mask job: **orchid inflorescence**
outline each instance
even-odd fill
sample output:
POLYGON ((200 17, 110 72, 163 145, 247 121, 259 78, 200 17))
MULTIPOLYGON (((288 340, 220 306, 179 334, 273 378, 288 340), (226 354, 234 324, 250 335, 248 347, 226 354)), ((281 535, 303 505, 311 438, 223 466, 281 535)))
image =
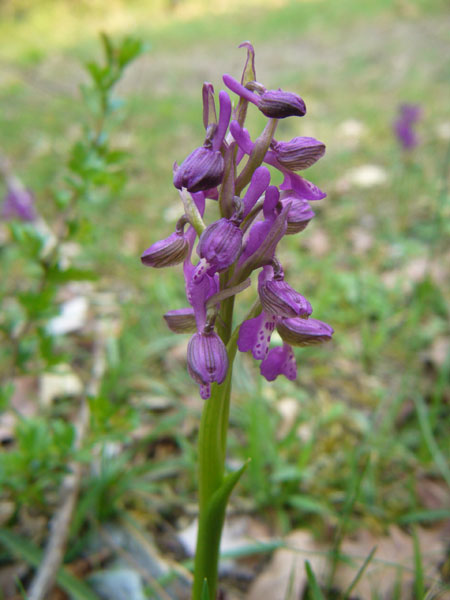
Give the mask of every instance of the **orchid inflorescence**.
POLYGON ((159 268, 183 262, 186 294, 190 307, 167 312, 164 317, 169 328, 176 333, 193 333, 188 345, 187 360, 189 375, 199 384, 201 398, 209 399, 211 383, 224 381, 230 365, 226 346, 230 338, 231 323, 224 323, 223 305, 249 285, 252 272, 261 268, 258 278, 258 301, 251 316, 241 324, 237 340, 238 349, 243 352, 251 351, 255 359, 262 361, 260 367, 263 377, 272 382, 280 373, 292 380, 296 378, 296 364, 292 346, 307 346, 331 339, 333 329, 324 322, 311 318, 312 308, 309 302, 285 281, 283 269, 275 254, 277 246, 283 236, 301 232, 315 215, 308 202, 320 200, 327 195, 295 172, 311 167, 325 152, 325 145, 312 137, 296 137, 288 142, 276 141, 274 136, 279 118, 306 115, 305 103, 298 95, 280 90, 268 90, 256 80, 253 47, 248 41, 240 45, 247 48, 247 59, 240 83, 229 75, 223 75, 224 84, 239 98, 234 110, 227 91, 221 91, 218 96, 220 111, 217 119, 213 85, 207 82, 203 86, 203 120, 206 131, 204 144, 192 152, 179 166, 175 163, 173 181, 183 201, 184 213, 178 221, 174 233, 149 247, 140 257, 144 265, 159 268), (254 142, 244 125, 249 103, 254 104, 269 120, 260 136, 254 142), (206 200, 218 201, 221 217, 207 226, 204 221, 206 200), (280 171, 284 178, 280 186, 270 185, 271 173, 264 163, 280 171), (276 328, 284 345, 269 349, 271 335, 276 328), (196 250, 198 261, 193 256, 197 238, 196 250))

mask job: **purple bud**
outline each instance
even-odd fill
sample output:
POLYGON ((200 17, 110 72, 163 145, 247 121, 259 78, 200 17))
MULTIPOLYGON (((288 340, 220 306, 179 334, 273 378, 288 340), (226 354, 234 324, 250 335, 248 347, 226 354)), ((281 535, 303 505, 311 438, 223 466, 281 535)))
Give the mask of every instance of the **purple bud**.
POLYGON ((282 272, 271 277, 267 277, 267 272, 271 268, 266 266, 259 276, 259 283, 258 290, 263 310, 267 313, 282 317, 290 318, 299 316, 306 318, 312 313, 312 309, 311 305, 302 295, 297 292, 287 283, 284 280, 282 272))
POLYGON ((1 212, 1 218, 6 219, 17 218, 23 221, 34 221, 38 217, 34 205, 34 197, 32 193, 20 184, 8 188, 8 189, 1 212))
POLYGON ((210 273, 223 271, 229 267, 237 258, 240 252, 242 245, 242 231, 232 219, 222 218, 208 226, 201 235, 198 244, 197 251, 200 257, 206 260, 209 265, 208 270, 210 273))
POLYGON ((280 320, 277 325, 278 332, 283 340, 289 344, 296 346, 307 346, 316 344, 330 340, 334 331, 332 327, 325 323, 316 319, 310 318, 308 319, 294 318, 280 320))
POLYGON ((171 266, 183 262, 189 251, 189 244, 182 231, 176 231, 167 238, 159 241, 155 243, 143 252, 141 256, 142 263, 146 266, 157 268, 161 268, 171 266))
POLYGON ((325 154, 325 145, 321 142, 311 137, 297 137, 287 142, 274 142, 273 148, 276 158, 281 165, 286 168, 295 171, 306 169, 311 166, 325 154))
POLYGON ((291 193, 286 192, 281 195, 280 200, 283 206, 290 204, 290 207, 287 218, 287 227, 286 234, 295 234, 305 229, 309 222, 315 215, 309 204, 306 200, 299 198, 291 193))
POLYGON ((225 345, 215 331, 209 332, 205 331, 193 335, 189 342, 187 350, 187 365, 189 374, 193 380, 200 385, 200 394, 203 399, 209 398, 210 394, 210 383, 215 382, 222 383, 226 376, 228 368, 228 357, 225 345))
POLYGON ((267 117, 280 119, 292 116, 304 116, 306 113, 306 107, 303 99, 299 96, 293 93, 280 90, 269 90, 262 94, 258 106, 259 110, 267 117))
POLYGON ((172 310, 164 314, 164 318, 170 330, 176 333, 192 333, 197 330, 196 321, 193 308, 184 308, 182 309, 172 310))
POLYGON ((224 173, 224 161, 220 152, 207 147, 199 147, 191 153, 175 171, 173 180, 174 186, 178 189, 185 188, 190 192, 196 192, 213 188, 221 183, 224 173))

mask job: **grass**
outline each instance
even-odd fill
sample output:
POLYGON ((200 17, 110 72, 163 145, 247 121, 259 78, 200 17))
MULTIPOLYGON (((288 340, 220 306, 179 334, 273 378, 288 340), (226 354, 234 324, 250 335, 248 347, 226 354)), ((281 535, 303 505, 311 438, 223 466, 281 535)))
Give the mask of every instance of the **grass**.
MULTIPOLYGON (((172 11, 137 0, 113 3, 106 16, 101 1, 72 10, 67 2, 1 8, 0 35, 5 40, 0 85, 0 145, 28 186, 36 191, 39 209, 49 218, 45 195, 63 178, 60 160, 79 131, 84 112, 76 90, 83 77, 78 63, 97 52, 96 32, 102 27, 118 35, 137 34, 150 44, 150 52, 133 67, 118 91, 126 101, 125 112, 110 134, 130 152, 130 180, 125 193, 96 224, 101 242, 88 258, 101 272, 100 287, 120 295, 123 307, 124 333, 112 351, 103 393, 113 413, 133 398, 131 414, 118 413, 128 431, 152 419, 161 424, 168 416, 149 415, 143 401, 147 395, 170 398, 174 415, 183 413, 192 425, 181 432, 177 418, 165 431, 186 455, 182 479, 167 478, 173 488, 165 511, 178 514, 185 498, 193 500, 194 453, 186 452, 194 440, 199 404, 192 400, 196 393, 178 356, 184 340, 166 332, 161 313, 186 304, 180 270, 156 274, 142 269, 137 258, 144 247, 172 231, 177 200, 171 184, 171 166, 202 141, 200 83, 209 78, 219 90, 222 71, 237 75, 244 55, 237 43, 249 38, 256 46, 258 77, 268 86, 281 86, 301 93, 308 107, 308 118, 280 123, 279 136, 312 135, 327 142, 327 156, 306 175, 329 194, 315 209, 318 215, 303 234, 286 239, 280 254, 290 283, 311 299, 315 316, 334 325, 336 339, 327 347, 298 350, 299 380, 272 384, 260 380, 252 361, 240 356, 236 369, 230 459, 254 457, 239 489, 261 517, 274 522, 280 531, 306 524, 325 536, 325 523, 348 530, 364 526, 382 530, 394 522, 406 523, 409 515, 426 524, 433 513, 424 504, 418 489, 425 478, 448 480, 448 445, 449 357, 434 359, 437 343, 449 340, 448 199, 446 195, 449 149, 442 133, 447 121, 448 79, 445 36, 449 24, 444 2, 365 1, 260 2, 252 11, 236 8, 213 15, 199 2, 182 2, 172 11), (421 144, 408 159, 403 156, 392 135, 391 126, 398 103, 406 101, 421 104, 425 113, 419 127, 421 144), (382 167, 386 182, 363 188, 351 183, 350 170, 369 164, 382 167), (298 404, 288 425, 280 407, 291 398, 298 404), (352 135, 350 120, 362 131, 352 135)), ((145 511, 146 501, 134 499, 134 508, 145 511)), ((417 574, 416 589, 424 590, 422 574, 417 574)), ((250 125, 256 134, 260 122, 256 116, 250 125)), ((130 461, 142 458, 135 446, 130 461)))

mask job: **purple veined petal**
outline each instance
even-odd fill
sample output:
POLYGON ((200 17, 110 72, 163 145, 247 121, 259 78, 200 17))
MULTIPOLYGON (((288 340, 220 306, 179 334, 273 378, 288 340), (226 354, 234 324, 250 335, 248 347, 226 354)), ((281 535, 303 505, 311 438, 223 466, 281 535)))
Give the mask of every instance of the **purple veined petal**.
POLYGON ((244 128, 243 129, 235 119, 230 124, 230 131, 233 137, 237 143, 240 150, 241 150, 246 154, 250 155, 253 150, 254 144, 251 139, 249 132, 244 128))
POLYGON ((262 222, 257 222, 253 224, 250 230, 247 242, 239 259, 237 272, 240 277, 247 276, 253 270, 259 267, 270 263, 273 258, 277 244, 286 232, 287 224, 287 216, 290 206, 289 204, 284 207, 278 215, 276 210, 262 222))
POLYGON ((162 268, 178 264, 184 261, 189 251, 189 244, 183 232, 173 232, 168 238, 158 241, 145 250, 141 256, 141 262, 146 266, 157 268, 162 268))
POLYGON ((291 287, 282 277, 278 278, 273 276, 273 272, 271 267, 265 266, 261 272, 258 279, 258 291, 262 306, 265 312, 281 317, 290 318, 298 316, 305 318, 309 316, 312 312, 312 308, 308 300, 291 287), (271 272, 272 276, 266 276, 271 272))
POLYGON ((203 112, 203 123, 206 130, 211 123, 217 123, 217 118, 215 106, 214 95, 214 88, 212 84, 208 82, 204 82, 202 90, 203 112))
POLYGON ((266 219, 272 219, 272 220, 276 218, 276 208, 278 204, 280 196, 278 190, 276 186, 269 186, 266 192, 263 207, 263 214, 266 219))
POLYGON ((178 189, 186 188, 190 192, 197 192, 215 187, 221 183, 224 173, 224 161, 220 152, 204 147, 199 147, 192 152, 175 171, 173 179, 174 186, 178 189))
POLYGON ((262 362, 260 366, 260 372, 268 381, 272 381, 276 379, 278 375, 285 375, 290 380, 295 380, 297 376, 297 367, 295 357, 291 346, 285 343, 283 346, 275 347, 270 350, 267 356, 262 362))
POLYGON ((312 183, 298 175, 290 171, 280 168, 284 175, 284 182, 279 186, 281 190, 292 190, 302 198, 311 201, 320 200, 326 197, 326 193, 325 193, 312 183))
POLYGON ((260 99, 258 108, 266 117, 280 119, 292 116, 296 116, 303 117, 306 113, 306 107, 302 98, 296 94, 278 89, 280 90, 269 90, 263 93, 260 99))
POLYGON ((268 314, 263 311, 258 317, 244 321, 240 327, 238 341, 237 343, 239 351, 244 352, 251 350, 253 357, 257 360, 264 359, 268 353, 271 336, 276 326, 277 318, 273 315, 268 314))
POLYGON ((208 399, 210 392, 209 384, 213 382, 222 383, 226 376, 228 369, 228 357, 225 345, 215 331, 196 333, 190 339, 187 350, 187 365, 189 374, 194 381, 200 385, 200 394, 203 399, 208 399))
POLYGON ((188 307, 186 308, 178 309, 169 311, 163 315, 164 320, 171 331, 178 334, 183 333, 194 333, 197 329, 196 321, 193 308, 188 307))
POLYGON ((225 84, 229 89, 242 98, 258 106, 259 100, 259 96, 245 87, 228 74, 223 74, 223 80, 225 84))
MULTIPOLYGON (((199 212, 201 217, 203 217, 205 209, 205 198, 210 196, 206 195, 211 190, 206 190, 204 191, 191 193, 191 196, 199 212)), ((216 189, 218 188, 214 188, 212 189, 216 189)))
POLYGON ((230 98, 228 94, 223 90, 219 93, 219 97, 220 111, 219 118, 218 127, 213 139, 212 146, 212 150, 219 150, 224 140, 229 124, 231 116, 232 106, 230 98))
POLYGON ((322 157, 325 153, 326 148, 324 144, 315 138, 302 136, 294 138, 287 142, 274 142, 272 146, 276 159, 282 167, 294 171, 303 170, 310 167, 322 157))
POLYGON ((222 218, 208 226, 204 231, 200 237, 197 248, 197 252, 201 258, 206 260, 209 264, 209 274, 216 272, 220 272, 228 268, 237 259, 242 247, 242 231, 233 220, 222 218))
POLYGON ((266 167, 260 166, 255 171, 253 175, 249 186, 244 198, 244 217, 246 216, 269 186, 271 177, 270 172, 266 167))
POLYGON ((334 332, 333 328, 326 323, 312 318, 307 319, 295 318, 281 319, 277 324, 277 330, 283 340, 289 344, 296 346, 307 346, 316 344, 330 340, 334 332))
POLYGON ((315 215, 309 204, 306 200, 298 198, 296 194, 291 191, 282 192, 280 200, 283 206, 290 202, 290 208, 288 213, 286 234, 289 235, 297 233, 304 230, 310 221, 315 215))
POLYGON ((207 313, 206 306, 207 300, 212 296, 218 292, 218 281, 217 277, 212 277, 206 273, 207 266, 204 266, 204 271, 200 277, 199 272, 199 265, 198 265, 192 269, 190 280, 189 278, 186 284, 186 293, 188 301, 193 308, 198 330, 202 330, 205 326, 207 313))

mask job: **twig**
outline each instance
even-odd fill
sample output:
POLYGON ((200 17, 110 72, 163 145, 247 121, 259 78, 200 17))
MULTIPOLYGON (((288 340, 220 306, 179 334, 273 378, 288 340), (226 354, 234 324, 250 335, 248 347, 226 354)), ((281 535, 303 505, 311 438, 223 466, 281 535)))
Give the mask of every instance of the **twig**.
MULTIPOLYGON (((63 560, 72 517, 79 491, 83 469, 81 462, 74 460, 69 464, 69 472, 65 477, 61 486, 61 505, 53 517, 50 524, 50 532, 42 561, 31 583, 28 593, 28 600, 44 600, 48 597, 48 593, 53 585, 57 572, 63 560)), ((87 433, 90 415, 88 397, 97 394, 104 371, 104 342, 102 336, 95 331, 93 355, 93 365, 91 378, 87 386, 87 392, 82 398, 78 414, 75 423, 75 440, 74 447, 75 451, 80 450, 87 433)))

